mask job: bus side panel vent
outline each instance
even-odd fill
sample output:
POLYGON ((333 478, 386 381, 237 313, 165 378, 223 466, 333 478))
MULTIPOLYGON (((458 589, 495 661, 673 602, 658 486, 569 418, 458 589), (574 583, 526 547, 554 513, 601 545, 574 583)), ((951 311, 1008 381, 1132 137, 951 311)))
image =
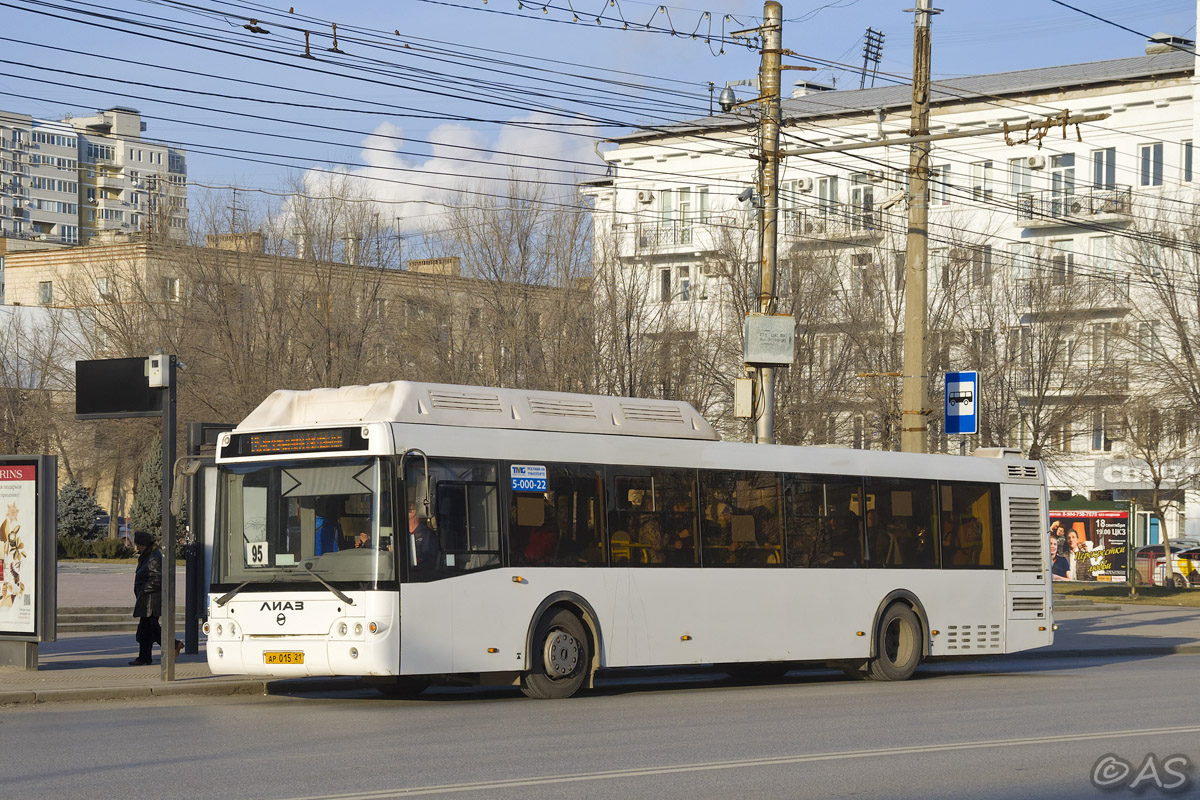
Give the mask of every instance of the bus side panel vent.
POLYGON ((1028 465, 1010 464, 1006 466, 1009 479, 1019 479, 1038 480, 1038 469, 1036 465, 1028 465))
POLYGON ((1011 562, 1013 572, 1032 573, 1044 572, 1042 559, 1043 537, 1043 524, 1040 501, 1036 498, 1024 498, 1014 497, 1009 499, 1009 505, 1011 524, 1011 562))
POLYGON ((534 398, 530 397, 528 402, 532 414, 537 415, 596 419, 596 412, 592 403, 588 401, 581 401, 563 400, 548 398, 534 398))
POLYGON ((1043 613, 1045 609, 1045 598, 1040 596, 1014 596, 1012 599, 1012 612, 1031 612, 1039 614, 1043 613))
POLYGON ((948 626, 945 632, 947 649, 960 651, 967 650, 1001 649, 1000 624, 964 624, 948 626))
POLYGON ((436 392, 430 391, 430 400, 433 408, 442 410, 499 413, 503 413, 503 407, 499 396, 489 394, 436 392))
POLYGON ((621 409, 625 419, 629 421, 652 422, 663 422, 684 424, 685 420, 681 411, 678 407, 654 405, 643 405, 627 403, 621 403, 621 409))

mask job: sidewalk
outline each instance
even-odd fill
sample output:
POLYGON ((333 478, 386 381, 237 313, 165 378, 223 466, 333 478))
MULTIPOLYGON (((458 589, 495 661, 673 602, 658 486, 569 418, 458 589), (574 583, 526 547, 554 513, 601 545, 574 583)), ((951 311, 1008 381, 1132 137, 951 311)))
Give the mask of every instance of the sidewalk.
MULTIPOLYGON (((200 654, 182 654, 176 665, 176 681, 162 682, 159 664, 136 668, 127 665, 136 655, 136 644, 131 633, 65 634, 57 641, 40 645, 38 671, 0 670, 0 705, 63 701, 110 700, 183 695, 224 695, 330 691, 355 688, 362 684, 354 678, 314 678, 285 680, 253 679, 213 675, 207 665, 202 637, 200 654)), ((994 658, 1020 658, 1153 656, 1180 653, 1200 653, 1200 609, 1154 606, 1069 604, 1059 601, 1055 610, 1058 629, 1053 647, 994 658)), ((128 568, 116 569, 111 565, 65 565, 60 566, 59 585, 60 605, 109 606, 128 604, 133 579, 128 568)))

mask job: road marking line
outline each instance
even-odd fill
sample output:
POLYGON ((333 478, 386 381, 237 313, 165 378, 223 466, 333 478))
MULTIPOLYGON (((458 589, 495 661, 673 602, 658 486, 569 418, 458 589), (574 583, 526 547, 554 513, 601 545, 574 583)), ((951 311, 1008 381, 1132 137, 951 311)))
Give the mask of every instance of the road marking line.
POLYGON ((1081 742, 1105 739, 1153 736, 1187 733, 1200 733, 1200 726, 1143 729, 951 743, 761 758, 727 761, 637 768, 454 784, 437 785, 351 793, 290 798, 286 800, 383 800, 394 797, 405 797, 513 788, 683 773, 901 755, 1060 743, 1081 742))

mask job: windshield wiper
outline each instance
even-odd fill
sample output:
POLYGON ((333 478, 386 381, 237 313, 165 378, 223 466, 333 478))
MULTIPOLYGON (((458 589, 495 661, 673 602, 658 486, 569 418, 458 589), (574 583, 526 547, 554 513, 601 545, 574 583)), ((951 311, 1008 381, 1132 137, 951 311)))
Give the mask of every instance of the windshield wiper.
POLYGON ((311 563, 305 562, 305 568, 309 574, 327 588, 339 598, 348 605, 354 605, 354 601, 347 595, 335 587, 312 570, 311 563))
MULTIPOLYGON (((244 588, 251 583, 257 582, 261 582, 256 579, 252 579, 243 582, 216 600, 216 604, 223 607, 227 603, 244 588)), ((269 581, 266 582, 274 582, 274 577, 269 581)))

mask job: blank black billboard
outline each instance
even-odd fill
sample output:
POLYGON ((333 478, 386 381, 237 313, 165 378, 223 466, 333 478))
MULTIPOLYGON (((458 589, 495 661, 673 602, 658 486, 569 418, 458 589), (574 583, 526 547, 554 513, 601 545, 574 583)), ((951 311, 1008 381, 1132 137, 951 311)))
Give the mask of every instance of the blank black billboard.
POLYGON ((76 418, 107 418, 137 416, 152 416, 161 414, 163 388, 150 388, 146 370, 146 357, 76 361, 76 418))

